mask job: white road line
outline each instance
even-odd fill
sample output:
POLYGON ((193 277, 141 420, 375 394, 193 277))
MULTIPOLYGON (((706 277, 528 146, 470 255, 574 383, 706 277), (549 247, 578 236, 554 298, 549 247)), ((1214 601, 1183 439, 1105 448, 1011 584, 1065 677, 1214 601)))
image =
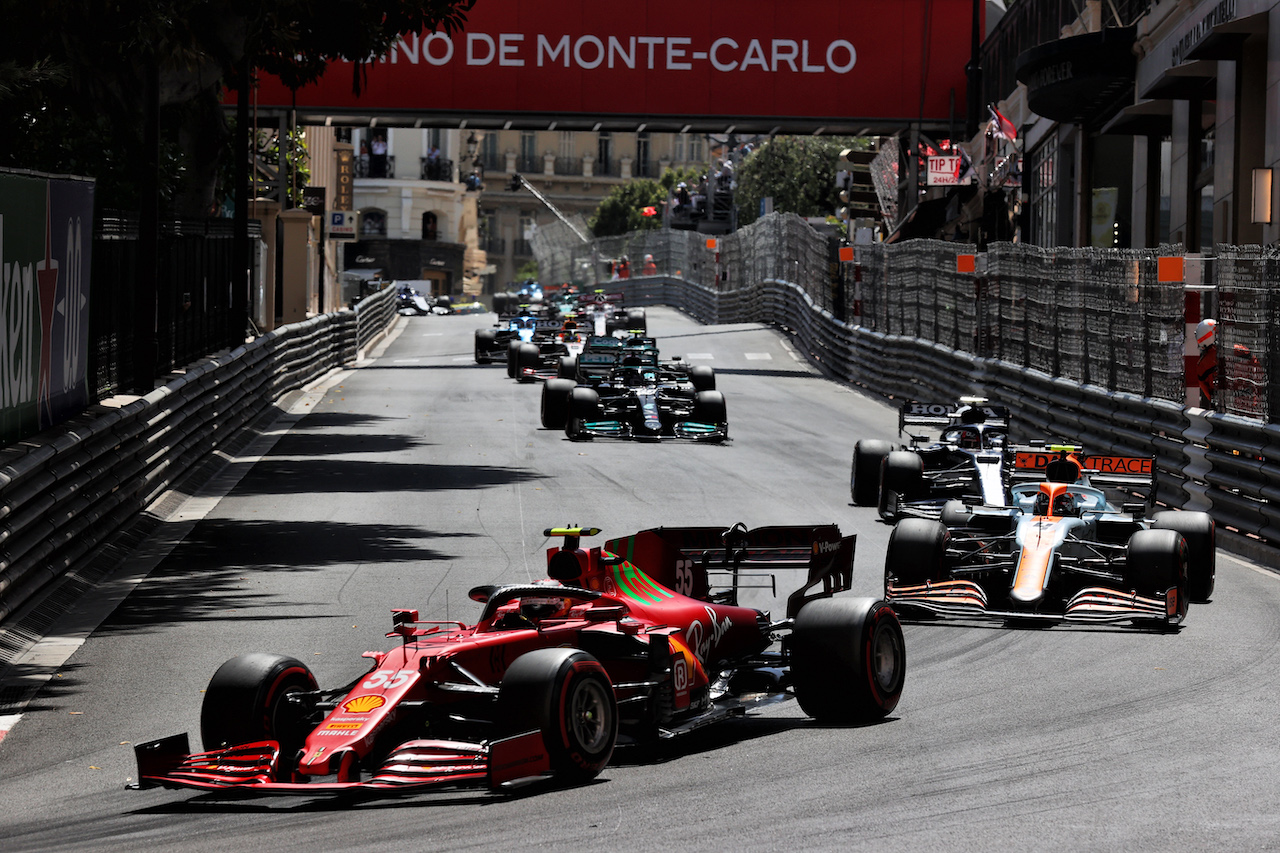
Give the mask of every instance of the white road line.
POLYGON ((394 359, 392 363, 401 364, 416 364, 421 363, 421 358, 409 358, 407 359, 394 359))
POLYGON ((710 353, 688 353, 683 357, 687 360, 714 360, 714 356, 710 353))
POLYGON ((746 353, 744 357, 748 360, 772 360, 772 355, 769 353, 746 353))
POLYGON ((425 337, 433 337, 442 336, 442 333, 436 332, 438 333, 424 333, 420 336, 425 337))
POLYGON ((781 344, 795 362, 801 362, 802 360, 800 356, 788 342, 784 340, 781 344))

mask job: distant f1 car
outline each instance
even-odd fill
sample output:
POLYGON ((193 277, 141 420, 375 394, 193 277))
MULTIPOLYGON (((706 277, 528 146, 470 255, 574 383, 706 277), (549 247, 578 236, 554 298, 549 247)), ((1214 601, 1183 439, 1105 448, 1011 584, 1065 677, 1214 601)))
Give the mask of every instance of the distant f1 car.
POLYGON ((1216 564, 1216 531, 1213 519, 1204 512, 1163 511, 1144 518, 1154 486, 1154 458, 1086 455, 1078 445, 1016 448, 1009 506, 970 506, 954 500, 944 507, 939 520, 907 518, 895 524, 885 559, 885 598, 904 612, 1021 621, 1114 622, 1175 626, 1185 618, 1189 601, 1207 601, 1213 592, 1216 564), (1117 505, 1109 500, 1107 490, 1144 500, 1117 505))
POLYGON ((140 789, 159 786, 260 795, 398 794, 436 787, 480 786, 496 790, 550 777, 573 783, 593 778, 608 764, 619 736, 646 744, 744 714, 755 705, 795 697, 805 712, 823 722, 841 724, 880 719, 896 708, 906 672, 902 629, 892 608, 877 599, 832 597, 850 588, 856 536, 843 537, 834 525, 748 529, 659 527, 584 550, 579 540, 599 530, 565 527, 544 532, 564 538, 563 547, 549 549, 547 583, 476 587, 470 596, 484 606, 477 623, 421 622, 415 610, 393 610, 391 637, 401 642, 386 652, 368 652, 370 671, 337 689, 321 689, 306 665, 290 656, 243 654, 222 664, 208 685, 201 712, 202 752, 192 752, 186 733, 136 746, 140 789), (736 590, 786 567, 807 570, 806 582, 789 596, 784 620, 738 604, 736 590))
MULTIPOLYGON (((570 439, 583 441, 598 437, 641 440, 688 439, 716 443, 728 439, 727 412, 723 394, 714 389, 714 374, 704 368, 670 368, 659 363, 656 349, 642 349, 623 353, 621 359, 605 374, 593 376, 590 384, 577 384, 572 380, 550 380, 544 391, 541 413, 543 425, 551 429, 561 424, 570 439)), ((578 359, 580 374, 593 366, 587 353, 578 359)))
POLYGON ((638 385, 637 375, 645 382, 674 389, 691 389, 695 393, 717 390, 714 369, 706 365, 691 365, 677 357, 667 360, 660 360, 655 339, 642 336, 626 338, 599 336, 590 336, 579 356, 560 360, 558 377, 549 379, 544 383, 540 412, 542 426, 549 429, 565 429, 569 420, 570 402, 575 388, 585 387, 608 393, 617 385, 632 387, 638 385))
POLYGON ((911 443, 896 448, 890 441, 862 439, 855 444, 851 473, 851 495, 855 505, 876 505, 881 516, 887 520, 908 516, 937 517, 945 501, 957 499, 989 504, 1005 503, 1004 465, 1010 415, 1007 407, 989 404, 984 397, 961 397, 958 407, 907 401, 899 411, 899 436, 906 430, 911 443), (925 430, 938 433, 937 441, 931 441, 925 430))

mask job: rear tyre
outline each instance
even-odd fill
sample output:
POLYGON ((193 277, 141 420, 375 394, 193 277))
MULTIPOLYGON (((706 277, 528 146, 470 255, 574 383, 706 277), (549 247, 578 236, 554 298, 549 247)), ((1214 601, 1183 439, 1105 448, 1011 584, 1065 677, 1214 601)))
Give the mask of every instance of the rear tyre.
POLYGON ((540 729, 555 778, 569 782, 583 782, 595 777, 607 766, 615 745, 618 725, 617 704, 609 677, 596 658, 580 649, 549 648, 532 651, 518 657, 507 670, 500 684, 497 705, 499 724, 510 733, 540 729))
POLYGON ((1129 539, 1126 555, 1128 579, 1139 594, 1163 598, 1169 589, 1176 588, 1175 613, 1167 616, 1167 621, 1176 623, 1186 616, 1188 601, 1188 567, 1189 557, 1186 541, 1178 531, 1167 529, 1137 530, 1129 539))
POLYGON ((944 503, 940 515, 940 521, 948 528, 966 528, 972 523, 973 515, 961 500, 949 500, 944 503))
POLYGON ((809 602, 799 611, 789 643, 791 670, 797 698, 805 713, 824 723, 843 724, 872 721, 885 717, 895 708, 900 698, 905 676, 905 644, 898 616, 886 602, 870 598, 827 598, 809 602))
POLYGON ((487 364, 492 360, 490 354, 494 348, 496 337, 495 331, 490 329, 478 330, 475 333, 475 343, 474 352, 475 362, 479 364, 487 364))
POLYGON ((201 738, 205 750, 269 740, 279 742, 281 759, 291 763, 302 748, 312 727, 308 707, 288 701, 291 694, 316 691, 318 686, 314 676, 304 664, 292 657, 266 653, 246 653, 226 661, 215 673, 206 689, 201 710, 201 738))
POLYGON ((881 440, 860 440, 855 445, 851 473, 851 496, 855 505, 862 506, 878 505, 879 498, 882 461, 893 451, 893 446, 890 442, 881 440))
POLYGON ((626 315, 627 331, 643 333, 647 332, 646 310, 642 308, 627 309, 626 315))
POLYGON ((696 391, 711 391, 716 389, 716 383, 714 371, 710 366, 704 365, 696 365, 689 368, 688 375, 692 385, 696 391))
POLYGON ((509 303, 508 299, 508 294, 504 293, 495 293, 493 296, 493 311, 501 316, 506 313, 509 303))
POLYGON ((894 578, 897 586, 913 586, 942 579, 944 575, 946 551, 950 536, 947 526, 942 522, 929 519, 909 518, 898 521, 891 534, 886 552, 885 575, 887 591, 890 577, 894 578))
POLYGON ((539 346, 533 343, 522 343, 519 347, 517 353, 517 361, 518 365, 516 377, 520 382, 533 381, 533 377, 524 374, 525 369, 538 370, 541 366, 541 354, 539 346))
POLYGON ((1188 594, 1192 602, 1207 602, 1211 597, 1214 589, 1216 576, 1216 524, 1208 513, 1192 511, 1161 511, 1153 515, 1152 524, 1154 529, 1175 530, 1181 534, 1186 542, 1188 553, 1188 594))
POLYGON ((574 356, 565 356, 560 358, 557 369, 557 377, 559 378, 572 380, 576 379, 577 371, 577 358, 574 356))
POLYGON ((921 496, 923 481, 923 462, 919 454, 908 451, 893 451, 885 457, 882 467, 878 506, 880 517, 890 520, 897 518, 897 502, 914 500, 921 496))
POLYGON ((543 384, 540 413, 542 426, 548 429, 561 430, 565 428, 568 418, 570 395, 576 386, 572 379, 551 378, 543 384))

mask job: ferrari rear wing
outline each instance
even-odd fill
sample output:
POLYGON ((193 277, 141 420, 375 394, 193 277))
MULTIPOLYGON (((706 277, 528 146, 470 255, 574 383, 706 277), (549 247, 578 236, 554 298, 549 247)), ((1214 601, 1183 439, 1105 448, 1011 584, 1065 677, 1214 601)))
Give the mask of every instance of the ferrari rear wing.
POLYGON ((1009 427, 1010 411, 1006 406, 990 404, 985 398, 975 397, 961 397, 958 405, 933 404, 916 401, 908 401, 899 409, 899 425, 898 430, 900 435, 910 427, 924 427, 936 430, 940 430, 961 421, 964 409, 982 414, 975 421, 997 426, 1009 427))
POLYGON ((850 589, 857 535, 843 536, 836 525, 762 527, 749 530, 742 524, 731 527, 656 528, 605 543, 604 549, 633 563, 659 583, 689 597, 736 604, 740 589, 763 588, 777 594, 775 571, 785 569, 806 570, 806 583, 788 597, 787 614, 792 617, 806 601, 850 589))

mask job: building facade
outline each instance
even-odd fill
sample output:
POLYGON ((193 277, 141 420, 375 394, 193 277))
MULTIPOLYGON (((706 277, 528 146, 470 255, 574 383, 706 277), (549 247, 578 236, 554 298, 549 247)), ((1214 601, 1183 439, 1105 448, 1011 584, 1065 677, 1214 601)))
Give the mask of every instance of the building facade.
MULTIPOLYGON (((993 26, 982 48, 982 96, 1018 128, 1017 153, 1021 163, 1021 188, 982 187, 968 198, 963 213, 951 219, 949 236, 977 241, 1016 239, 1047 246, 1148 247, 1179 243, 1192 252, 1211 252, 1215 244, 1270 244, 1279 238, 1273 178, 1280 156, 1280 1, 1271 0, 1087 0, 1082 5, 1062 0, 1016 0, 993 26)), ((968 143, 975 152, 985 143, 980 135, 968 143)))

